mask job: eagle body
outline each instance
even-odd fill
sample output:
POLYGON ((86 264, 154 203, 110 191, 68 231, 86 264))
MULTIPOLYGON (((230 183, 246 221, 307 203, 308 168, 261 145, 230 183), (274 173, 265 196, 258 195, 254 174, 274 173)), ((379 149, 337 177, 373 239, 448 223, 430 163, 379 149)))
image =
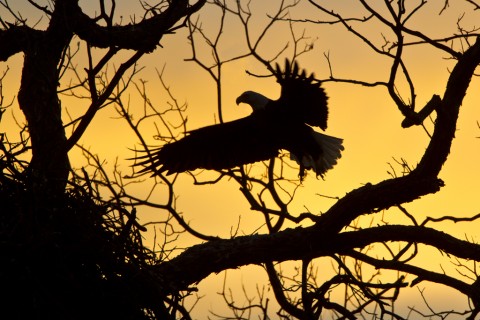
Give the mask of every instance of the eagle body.
POLYGON ((275 75, 282 88, 281 97, 277 100, 271 100, 257 92, 246 91, 236 99, 237 104, 246 103, 252 107, 251 115, 234 121, 208 126, 188 132, 184 138, 154 150, 150 150, 149 154, 138 158, 141 161, 136 164, 146 166, 141 172, 151 171, 154 175, 164 172, 171 174, 203 168, 213 170, 227 169, 276 157, 282 149, 290 152, 291 156, 300 166, 299 176, 303 178, 307 169, 313 170, 317 176, 321 176, 335 165, 343 150, 342 139, 325 135, 314 130, 311 126, 316 126, 325 131, 328 117, 327 97, 319 82, 314 80, 311 74, 308 78, 305 71, 299 72, 298 64, 292 64, 287 60, 283 72, 277 64, 275 75))

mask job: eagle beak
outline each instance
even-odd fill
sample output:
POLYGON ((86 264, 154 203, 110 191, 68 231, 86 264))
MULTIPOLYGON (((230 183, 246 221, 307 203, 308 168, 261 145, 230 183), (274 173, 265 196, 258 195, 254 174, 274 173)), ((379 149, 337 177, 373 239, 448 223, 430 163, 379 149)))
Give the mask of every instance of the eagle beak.
POLYGON ((238 105, 243 102, 244 102, 243 99, 243 94, 239 96, 236 100, 236 104, 238 105))

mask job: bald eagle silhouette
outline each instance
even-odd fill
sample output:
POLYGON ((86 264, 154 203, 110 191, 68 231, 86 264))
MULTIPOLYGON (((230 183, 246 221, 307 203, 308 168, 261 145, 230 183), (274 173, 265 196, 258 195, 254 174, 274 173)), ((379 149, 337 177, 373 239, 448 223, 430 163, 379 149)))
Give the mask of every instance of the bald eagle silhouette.
POLYGON ((278 156, 280 149, 289 150, 291 159, 299 164, 299 177, 303 179, 306 170, 310 169, 323 178, 326 171, 332 168, 340 157, 343 149, 342 139, 316 132, 311 126, 326 130, 328 115, 327 97, 319 81, 315 80, 313 74, 307 76, 306 70, 300 70, 297 63, 286 60, 284 71, 277 63, 274 73, 281 88, 281 96, 276 102, 254 91, 246 91, 236 99, 236 104, 245 103, 251 106, 252 112, 249 116, 234 121, 212 125, 191 131, 183 138, 150 151, 149 155, 137 156, 137 165, 145 166, 139 173, 152 172, 154 176, 166 172, 167 175, 198 169, 222 170, 269 159, 278 156))

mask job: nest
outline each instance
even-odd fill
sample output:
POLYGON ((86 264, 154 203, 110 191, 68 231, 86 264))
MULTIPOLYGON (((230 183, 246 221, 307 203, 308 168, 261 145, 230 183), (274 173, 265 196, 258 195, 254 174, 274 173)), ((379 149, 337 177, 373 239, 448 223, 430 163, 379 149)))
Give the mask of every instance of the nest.
POLYGON ((123 208, 114 207, 111 203, 95 200, 84 190, 78 186, 71 188, 64 194, 55 198, 36 194, 20 180, 3 175, 0 178, 0 202, 1 206, 0 221, 0 278, 3 308, 0 312, 0 317, 8 319, 155 319, 155 306, 161 304, 162 296, 148 288, 142 278, 145 272, 155 261, 154 254, 142 245, 139 227, 130 222, 135 220, 135 214, 123 208), (130 219, 126 219, 126 213, 130 213, 130 219))

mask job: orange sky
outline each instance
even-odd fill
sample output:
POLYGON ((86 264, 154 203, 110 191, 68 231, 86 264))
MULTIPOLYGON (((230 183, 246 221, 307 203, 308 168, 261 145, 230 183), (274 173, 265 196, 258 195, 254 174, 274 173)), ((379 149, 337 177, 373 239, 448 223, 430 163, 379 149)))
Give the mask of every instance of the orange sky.
MULTIPOLYGON (((304 212, 306 208, 316 213, 326 211, 335 201, 317 195, 342 196, 351 190, 369 182, 374 183, 389 178, 390 162, 400 171, 393 159, 406 159, 413 168, 419 160, 428 143, 428 138, 421 127, 402 129, 400 125, 403 118, 389 97, 385 88, 369 88, 329 82, 324 85, 330 98, 330 116, 328 134, 344 138, 345 151, 338 165, 322 181, 309 174, 291 207, 293 215, 304 212)), ((474 78, 463 104, 451 155, 440 175, 447 185, 438 193, 404 206, 421 221, 426 216, 438 217, 443 215, 466 216, 477 214, 480 174, 479 130, 478 126, 479 80, 474 78)), ((184 62, 192 55, 184 31, 180 31, 175 35, 166 36, 162 43, 164 47, 143 58, 139 63, 146 67, 138 76, 147 81, 151 101, 158 106, 165 105, 167 100, 156 79, 155 68, 162 69, 165 65, 164 78, 179 101, 188 103, 188 128, 192 129, 217 122, 214 81, 193 62, 184 62)), ((314 49, 299 58, 301 65, 321 78, 329 78, 328 65, 324 57, 324 52, 329 52, 335 77, 371 81, 387 81, 390 61, 373 53, 365 44, 337 25, 295 25, 295 31, 300 32, 306 27, 306 35, 315 40, 314 49)), ((178 208, 193 227, 206 234, 228 237, 241 216, 240 230, 245 233, 253 232, 262 222, 262 217, 251 210, 234 182, 223 182, 215 186, 193 186, 191 177, 184 175, 179 181, 176 191, 179 196, 178 208)), ((422 107, 435 93, 442 96, 453 61, 444 59, 447 54, 424 46, 406 48, 405 60, 416 86, 417 106, 422 107)), ((112 164, 118 156, 126 173, 131 162, 123 160, 132 156, 131 150, 136 142, 121 121, 113 119, 116 115, 111 107, 100 112, 81 142, 112 164)), ((235 106, 235 98, 245 90, 254 89, 274 99, 279 96, 279 87, 272 78, 257 79, 245 74, 245 68, 259 73, 265 73, 251 58, 225 65, 223 86, 224 120, 229 121, 248 115, 250 111, 245 105, 235 106)), ((409 26, 420 30, 431 37, 443 37, 456 32, 457 18, 466 10, 462 25, 467 29, 473 26, 480 13, 473 12, 468 5, 457 9, 457 2, 442 15, 438 15, 444 2, 430 4, 413 18, 409 26)), ((242 31, 238 29, 238 23, 231 21, 219 45, 222 56, 226 59, 244 49, 242 31)), ((288 28, 281 24, 266 39, 260 51, 269 58, 273 55, 272 48, 281 48, 288 39, 288 28)), ((478 241, 478 224, 459 224, 445 223, 437 227, 463 238, 478 241)), ((21 57, 17 55, 8 62, 11 68, 5 87, 7 95, 14 96, 18 87, 21 57)), ((382 42, 382 35, 391 36, 391 32, 375 24, 360 27, 378 44, 382 42)), ((206 31, 214 34, 216 11, 206 7, 200 17, 206 31)), ((0 131, 13 132, 11 113, 22 119, 16 104, 2 120, 0 131)), ((124 21, 139 7, 126 0, 116 2, 124 21)), ((85 101, 73 101, 66 99, 64 104, 71 114, 81 114, 87 106, 85 101)), ((254 267, 230 272, 233 278, 243 277, 249 284, 258 267, 254 267)), ((201 283, 200 288, 209 287, 213 293, 221 286, 222 274, 201 283)), ((338 1, 338 12, 354 11, 353 1, 338 1)), ((323 17, 305 5, 296 15, 304 14, 319 19, 323 17)), ((132 111, 142 102, 132 89, 129 96, 132 111)), ((204 297, 197 312, 203 312, 216 303, 204 297)), ((156 219, 164 213, 149 211, 143 213, 143 220, 156 219)), ((396 223, 399 212, 394 209, 385 214, 390 223, 396 223)), ((84 165, 82 158, 72 152, 72 165, 78 167, 84 165)), ((258 28, 264 21, 264 15, 258 13, 259 17, 253 28, 258 28)), ((210 53, 202 52, 202 58, 211 62, 210 53)), ((264 2, 264 7, 255 9, 261 12, 273 2, 264 2)), ((296 171, 291 171, 291 179, 297 175, 296 171)), ((144 132, 146 138, 150 139, 149 132, 144 132)), ((6 63, 1 63, 0 68, 5 69, 6 63)), ((401 84, 398 89, 405 93, 401 84)), ((371 216, 364 220, 370 222, 371 216)))

